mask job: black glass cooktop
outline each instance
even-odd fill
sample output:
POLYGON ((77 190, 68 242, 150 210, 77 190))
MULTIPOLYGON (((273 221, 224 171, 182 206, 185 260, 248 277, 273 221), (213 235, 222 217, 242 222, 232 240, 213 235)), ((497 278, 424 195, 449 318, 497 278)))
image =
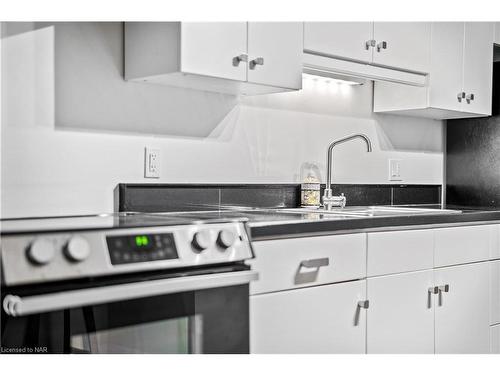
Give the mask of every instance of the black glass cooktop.
MULTIPOLYGON (((11 219, 0 220, 0 232, 4 234, 46 232, 87 230, 110 229, 142 227, 183 225, 211 223, 233 221, 248 221, 253 223, 268 222, 295 222, 299 221, 325 219, 324 215, 292 212, 279 212, 275 210, 243 209, 232 209, 228 210, 200 211, 155 213, 146 213, 124 212, 95 215, 47 217, 42 217, 11 219)), ((329 220, 342 219, 330 215, 329 220)))

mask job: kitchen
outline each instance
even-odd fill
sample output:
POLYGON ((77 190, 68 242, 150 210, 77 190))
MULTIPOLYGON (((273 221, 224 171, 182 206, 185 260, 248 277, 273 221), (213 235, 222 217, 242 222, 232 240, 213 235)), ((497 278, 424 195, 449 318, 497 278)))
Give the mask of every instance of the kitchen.
POLYGON ((432 354, 500 354, 500 128, 500 22, 461 21, 250 22, 1 22, 2 147, 1 166, 2 352, 46 347, 49 353, 432 354))

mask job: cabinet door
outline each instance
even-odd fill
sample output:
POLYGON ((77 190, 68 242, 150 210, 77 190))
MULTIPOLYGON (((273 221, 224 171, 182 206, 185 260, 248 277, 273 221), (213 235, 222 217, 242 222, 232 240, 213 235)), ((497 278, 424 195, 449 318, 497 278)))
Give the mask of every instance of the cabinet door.
POLYGON ((433 299, 428 290, 434 285, 432 270, 415 272, 371 278, 367 279, 367 298, 370 304, 367 319, 367 353, 434 353, 434 320, 433 299))
POLYGON ((463 62, 464 22, 433 22, 432 27, 431 60, 431 68, 429 86, 429 92, 430 106, 436 108, 441 108, 447 110, 462 111, 462 99, 457 98, 463 90, 463 62))
POLYGON ((465 22, 465 28, 464 59, 464 78, 463 91, 468 95, 474 94, 474 100, 463 100, 463 111, 487 115, 491 115, 492 103, 492 85, 493 51, 494 24, 486 22, 465 22))
POLYGON ((496 325, 491 327, 490 328, 490 354, 500 354, 500 325, 496 325))
POLYGON ((368 63, 372 62, 373 47, 366 48, 366 43, 373 38, 373 22, 304 22, 304 50, 308 52, 361 61, 368 63))
POLYGON ((248 22, 248 82, 292 89, 300 89, 302 86, 302 63, 303 41, 303 24, 299 22, 248 22))
POLYGON ((376 46, 373 53, 373 63, 386 66, 421 72, 428 72, 430 64, 431 22, 374 22, 374 38, 376 41, 376 46))
POLYGON ((500 45, 500 22, 496 22, 495 25, 495 40, 494 42, 499 45, 500 45))
POLYGON ((435 282, 437 286, 449 285, 448 292, 443 291, 436 296, 435 317, 435 353, 488 353, 490 349, 490 321, 489 262, 478 263, 435 270, 435 282))
POLYGON ((366 325, 366 310, 358 307, 358 302, 365 300, 366 284, 365 280, 352 282, 298 289, 274 293, 250 296, 250 341, 251 353, 365 353, 366 325))
POLYGON ((242 81, 246 81, 247 77, 247 64, 244 62, 237 63, 236 57, 247 52, 247 22, 183 22, 181 25, 181 69, 183 73, 188 73, 242 81))

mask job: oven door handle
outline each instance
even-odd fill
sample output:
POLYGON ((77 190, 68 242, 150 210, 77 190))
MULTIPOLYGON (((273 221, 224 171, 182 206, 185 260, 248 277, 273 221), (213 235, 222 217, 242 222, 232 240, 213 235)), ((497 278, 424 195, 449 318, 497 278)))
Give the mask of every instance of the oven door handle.
POLYGON ((3 308, 7 315, 16 317, 39 313, 61 310, 78 307, 147 297, 199 290, 245 284, 258 279, 258 272, 250 270, 203 275, 180 277, 167 279, 146 281, 116 285, 83 289, 30 296, 5 295, 3 302, 3 308))

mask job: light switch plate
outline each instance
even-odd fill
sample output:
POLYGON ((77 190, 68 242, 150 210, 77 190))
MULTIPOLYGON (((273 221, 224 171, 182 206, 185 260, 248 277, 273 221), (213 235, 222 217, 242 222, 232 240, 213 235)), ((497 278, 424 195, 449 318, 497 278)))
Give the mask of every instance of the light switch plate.
POLYGON ((160 149, 145 147, 145 152, 144 176, 144 178, 160 178, 160 149))
POLYGON ((402 181, 401 166, 401 160, 399 159, 389 159, 389 181, 402 181))

